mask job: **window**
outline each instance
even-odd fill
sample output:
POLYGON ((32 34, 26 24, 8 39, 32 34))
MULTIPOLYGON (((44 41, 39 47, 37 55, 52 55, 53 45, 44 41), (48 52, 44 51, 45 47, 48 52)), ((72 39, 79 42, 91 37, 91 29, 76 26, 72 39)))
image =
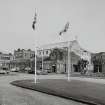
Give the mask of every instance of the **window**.
POLYGON ((48 54, 48 51, 46 51, 46 54, 48 54))
POLYGON ((42 52, 44 56, 44 51, 42 51, 42 52))
POLYGON ((39 55, 41 55, 41 51, 39 51, 39 55))

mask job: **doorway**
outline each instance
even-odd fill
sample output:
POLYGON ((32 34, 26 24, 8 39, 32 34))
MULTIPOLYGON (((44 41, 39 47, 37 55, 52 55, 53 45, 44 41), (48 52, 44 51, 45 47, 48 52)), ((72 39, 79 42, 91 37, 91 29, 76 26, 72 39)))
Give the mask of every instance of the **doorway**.
POLYGON ((56 65, 52 65, 52 72, 56 73, 57 69, 56 71, 56 65))
POLYGON ((73 63, 74 72, 79 72, 78 65, 74 64, 73 63))
POLYGON ((94 73, 98 72, 102 72, 102 65, 94 65, 94 73))

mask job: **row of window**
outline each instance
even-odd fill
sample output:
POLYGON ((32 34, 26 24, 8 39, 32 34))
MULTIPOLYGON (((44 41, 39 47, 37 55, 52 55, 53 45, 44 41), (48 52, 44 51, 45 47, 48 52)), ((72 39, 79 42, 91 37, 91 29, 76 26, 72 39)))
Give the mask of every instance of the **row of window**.
POLYGON ((15 58, 20 58, 27 57, 25 58, 29 57, 27 58, 32 58, 36 55, 33 53, 16 53, 14 54, 15 58))
POLYGON ((49 51, 47 50, 45 51, 38 51, 38 55, 43 55, 41 54, 45 55, 48 55, 49 53, 49 51))
POLYGON ((1 56, 1 60, 10 60, 10 57, 1 56))

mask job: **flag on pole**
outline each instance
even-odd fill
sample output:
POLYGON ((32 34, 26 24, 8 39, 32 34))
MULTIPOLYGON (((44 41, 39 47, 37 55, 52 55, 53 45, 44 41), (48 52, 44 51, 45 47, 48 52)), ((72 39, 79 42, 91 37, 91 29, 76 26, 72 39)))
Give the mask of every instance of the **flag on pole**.
POLYGON ((35 25, 37 21, 37 14, 35 12, 34 20, 32 24, 32 27, 34 31, 35 29, 35 25))
POLYGON ((67 22, 63 30, 61 31, 60 31, 59 35, 61 35, 66 32, 67 32, 67 31, 69 28, 69 22, 67 22))
MULTIPOLYGON (((35 85, 37 83, 37 79, 36 68, 36 62, 37 64, 36 59, 37 61, 36 57, 36 53, 37 51, 35 46, 35 85)), ((35 31, 35 25, 37 21, 37 15, 35 11, 35 13, 34 20, 32 24, 33 31, 34 29, 35 31)))

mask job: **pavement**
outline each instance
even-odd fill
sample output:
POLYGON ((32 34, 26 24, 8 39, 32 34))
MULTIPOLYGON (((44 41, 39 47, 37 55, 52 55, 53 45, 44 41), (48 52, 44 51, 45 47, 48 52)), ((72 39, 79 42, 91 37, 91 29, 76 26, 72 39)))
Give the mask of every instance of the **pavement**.
MULTIPOLYGON (((16 73, 12 73, 8 75, 0 75, 0 105, 85 105, 85 104, 78 102, 74 102, 76 101, 69 100, 62 98, 46 94, 36 91, 34 91, 18 87, 11 85, 10 82, 17 80, 33 79, 34 77, 34 75, 32 74, 16 73)), ((63 75, 58 75, 52 74, 54 75, 50 74, 52 75, 45 75, 36 77, 39 79, 53 78, 51 79, 60 78, 67 78, 63 75)))

